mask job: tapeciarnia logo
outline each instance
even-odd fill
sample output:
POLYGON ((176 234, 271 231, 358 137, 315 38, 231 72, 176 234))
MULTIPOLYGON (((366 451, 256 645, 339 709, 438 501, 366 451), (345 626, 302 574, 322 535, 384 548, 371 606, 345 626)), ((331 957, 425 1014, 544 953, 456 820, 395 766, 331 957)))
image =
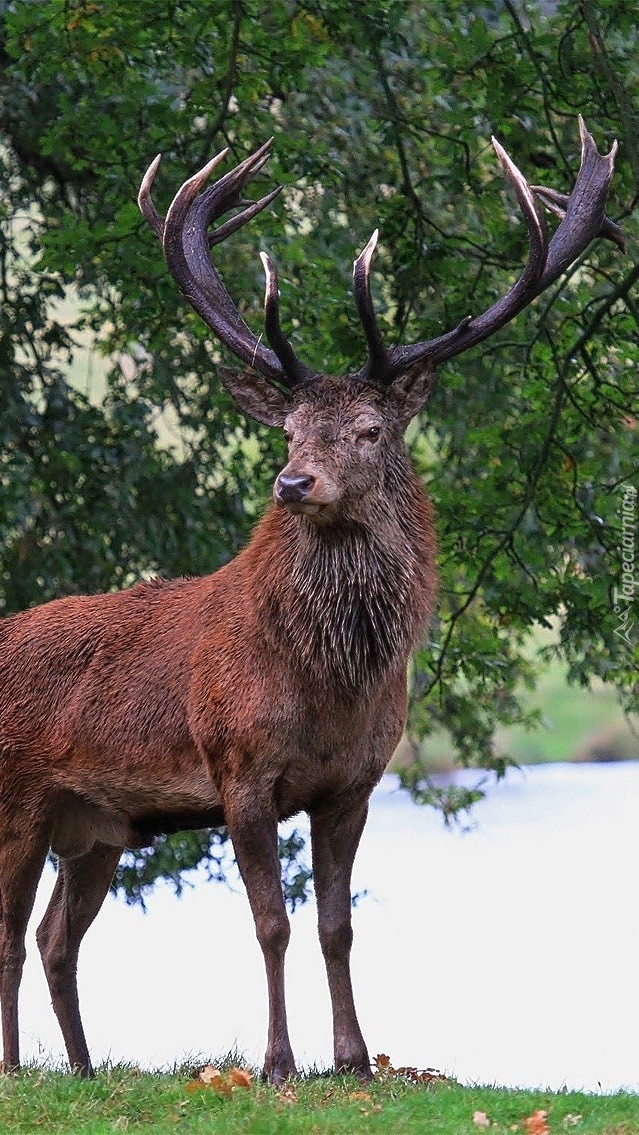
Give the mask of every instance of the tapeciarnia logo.
POLYGON ((637 576, 636 547, 637 512, 637 490, 634 485, 624 484, 622 488, 622 494, 620 508, 621 527, 619 548, 622 568, 620 579, 613 589, 613 609, 618 618, 618 623, 614 632, 630 646, 632 646, 631 632, 635 622, 633 615, 633 605, 639 585, 637 576))

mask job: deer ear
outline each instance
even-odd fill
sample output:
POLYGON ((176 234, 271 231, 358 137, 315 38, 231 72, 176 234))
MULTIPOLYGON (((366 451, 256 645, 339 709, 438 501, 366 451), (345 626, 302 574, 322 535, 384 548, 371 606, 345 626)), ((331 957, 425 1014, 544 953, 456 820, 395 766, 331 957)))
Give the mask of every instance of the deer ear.
POLYGON ((268 426, 277 427, 283 426, 289 407, 287 394, 279 390, 256 372, 251 369, 240 373, 226 367, 220 367, 218 371, 219 377, 239 408, 250 417, 268 426))
POLYGON ((435 376, 435 370, 433 364, 427 362, 417 364, 394 380, 388 389, 387 396, 395 404, 400 425, 404 429, 425 404, 430 396, 435 376))

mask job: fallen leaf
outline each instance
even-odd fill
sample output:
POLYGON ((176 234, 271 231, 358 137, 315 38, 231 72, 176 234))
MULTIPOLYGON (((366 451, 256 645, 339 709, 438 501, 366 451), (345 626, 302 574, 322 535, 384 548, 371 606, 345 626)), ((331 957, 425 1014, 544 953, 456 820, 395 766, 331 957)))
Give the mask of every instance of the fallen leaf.
POLYGON ((229 1077, 234 1086, 250 1089, 252 1085, 252 1077, 248 1071, 234 1067, 229 1070, 229 1077))
POLYGON ((476 1110, 473 1115, 473 1123, 477 1126, 486 1128, 490 1126, 490 1121, 486 1113, 482 1111, 476 1110))
POLYGON ((354 1092, 349 1093, 348 1099, 353 1100, 370 1101, 371 1099, 370 1094, 364 1091, 354 1091, 354 1092))
POLYGON ((232 1084, 230 1080, 221 1073, 219 1069, 212 1065, 206 1065, 199 1074, 199 1080, 204 1087, 211 1088, 224 1097, 229 1097, 232 1093, 232 1084))
POLYGON ((395 1069, 391 1069, 392 1075, 398 1078, 408 1079, 411 1083, 428 1083, 436 1081, 446 1081, 447 1077, 439 1071, 433 1068, 421 1069, 411 1066, 406 1066, 395 1069))
POLYGON ((394 1068, 388 1055, 379 1053, 372 1062, 375 1069, 375 1077, 379 1080, 399 1079, 408 1081, 415 1084, 428 1083, 439 1081, 445 1082, 448 1078, 438 1070, 433 1068, 421 1069, 411 1066, 405 1066, 394 1068))
POLYGON ((562 1121, 562 1125, 565 1127, 575 1126, 582 1120, 583 1116, 580 1114, 567 1114, 562 1121))
POLYGON ((541 1108, 533 1113, 523 1121, 524 1130, 527 1132, 527 1135, 547 1135, 550 1130, 549 1125, 547 1121, 549 1113, 541 1108))
POLYGON ((215 1066, 208 1064, 199 1072, 199 1080, 206 1085, 209 1085, 217 1083, 223 1079, 222 1073, 215 1066))

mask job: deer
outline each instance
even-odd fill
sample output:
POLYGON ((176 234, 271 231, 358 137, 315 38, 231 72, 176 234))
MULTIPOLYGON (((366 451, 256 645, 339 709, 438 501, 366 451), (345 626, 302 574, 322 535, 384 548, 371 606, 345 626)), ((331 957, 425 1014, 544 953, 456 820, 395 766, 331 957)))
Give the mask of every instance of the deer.
POLYGON ((59 597, 0 621, 0 983, 4 1072, 19 1068, 18 996, 25 954, 25 933, 48 852, 57 856, 57 879, 36 938, 71 1068, 84 1077, 93 1073, 80 1013, 76 976, 80 942, 102 906, 124 849, 150 846, 158 834, 226 824, 249 901, 266 971, 269 1029, 262 1076, 276 1084, 298 1074, 287 1028, 284 969, 290 926, 283 897, 277 841, 278 822, 304 811, 309 816, 319 939, 332 1007, 335 1070, 370 1079, 371 1065, 356 1013, 351 975, 351 871, 372 795, 401 737, 407 713, 407 666, 433 612, 436 592, 436 550, 433 511, 404 444, 405 428, 427 403, 437 366, 487 339, 548 288, 597 236, 624 243, 619 227, 604 214, 617 145, 603 156, 580 117, 581 165, 571 194, 529 184, 497 140, 492 143, 528 227, 529 255, 519 279, 483 313, 426 342, 386 346, 374 309, 370 280, 377 231, 353 264, 354 296, 369 354, 358 371, 337 377, 317 373, 299 359, 280 325, 277 269, 264 252, 266 344, 248 328, 214 265, 210 251, 272 202, 280 187, 249 203, 242 192, 270 157, 272 139, 207 187, 210 176, 228 153, 225 149, 182 185, 163 218, 150 197, 161 154, 142 179, 138 206, 162 245, 167 267, 182 294, 243 368, 220 367, 219 376, 242 413, 285 434, 289 458, 274 481, 273 500, 238 556, 207 577, 141 581, 117 593, 59 597), (560 219, 550 237, 542 204, 560 219))

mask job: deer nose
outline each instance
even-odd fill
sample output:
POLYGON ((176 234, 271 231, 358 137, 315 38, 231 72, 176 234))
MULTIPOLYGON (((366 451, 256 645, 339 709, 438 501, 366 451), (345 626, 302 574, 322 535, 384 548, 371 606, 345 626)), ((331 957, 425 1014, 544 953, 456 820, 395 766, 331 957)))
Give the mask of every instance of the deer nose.
POLYGON ((281 473, 276 480, 276 491, 277 499, 283 503, 288 503, 303 502, 310 492, 315 484, 315 477, 309 474, 292 475, 281 473))

